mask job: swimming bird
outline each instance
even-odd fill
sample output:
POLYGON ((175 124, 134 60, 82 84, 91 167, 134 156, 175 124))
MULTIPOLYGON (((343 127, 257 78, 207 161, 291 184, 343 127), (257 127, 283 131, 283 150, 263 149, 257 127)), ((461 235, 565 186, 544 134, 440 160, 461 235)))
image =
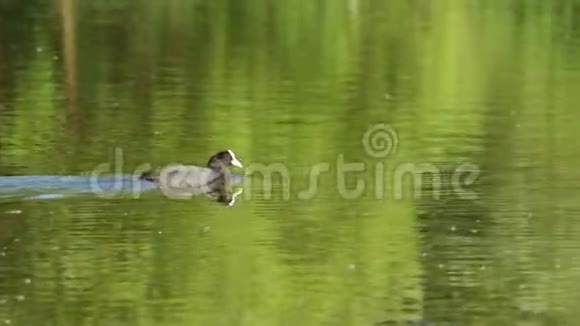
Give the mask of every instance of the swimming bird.
POLYGON ((193 165, 173 164, 164 167, 158 171, 152 170, 147 171, 141 174, 140 179, 156 183, 159 188, 167 197, 177 199, 190 198, 194 195, 201 194, 205 194, 217 201, 231 206, 237 195, 239 195, 240 191, 232 193, 230 189, 232 185, 239 184, 243 178, 238 175, 233 175, 228 168, 231 166, 242 168, 243 166, 232 150, 228 149, 214 154, 208 161, 206 167, 201 167, 193 165))

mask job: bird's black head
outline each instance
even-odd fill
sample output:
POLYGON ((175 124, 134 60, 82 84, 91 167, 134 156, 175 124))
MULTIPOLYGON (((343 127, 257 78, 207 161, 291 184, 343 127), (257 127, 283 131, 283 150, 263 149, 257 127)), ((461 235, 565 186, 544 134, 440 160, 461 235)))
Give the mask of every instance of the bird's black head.
POLYGON ((225 167, 233 166, 242 168, 243 166, 232 151, 228 149, 229 150, 222 151, 217 153, 210 158, 207 164, 208 167, 215 170, 219 170, 225 167))

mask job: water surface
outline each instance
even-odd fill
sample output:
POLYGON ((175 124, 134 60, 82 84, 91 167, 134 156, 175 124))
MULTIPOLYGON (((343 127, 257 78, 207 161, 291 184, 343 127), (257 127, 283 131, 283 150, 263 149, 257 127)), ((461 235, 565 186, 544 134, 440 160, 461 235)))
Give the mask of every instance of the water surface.
POLYGON ((24 325, 576 325, 580 300, 580 202, 580 153, 577 148, 580 95, 580 4, 576 1, 322 1, 149 1, 81 2, 62 0, 55 2, 0 2, 0 324, 24 325), (128 176, 147 163, 155 166, 178 162, 203 165, 215 151, 232 148, 246 167, 284 166, 291 183, 274 176, 271 192, 258 175, 232 208, 201 196, 186 200, 170 200, 157 190, 102 196, 87 190, 91 171, 128 176), (398 138, 398 145, 384 155, 373 155, 362 145, 365 133, 382 123, 398 138), (363 163, 366 171, 345 176, 347 191, 363 179, 366 185, 361 195, 346 199, 339 185, 339 162, 363 163), (409 175, 398 193, 396 172, 407 166, 438 168, 441 187, 429 173, 416 189, 409 175), (458 192, 451 180, 460 165, 480 170, 475 183, 458 192), (324 163, 329 167, 309 193, 311 167, 324 163))

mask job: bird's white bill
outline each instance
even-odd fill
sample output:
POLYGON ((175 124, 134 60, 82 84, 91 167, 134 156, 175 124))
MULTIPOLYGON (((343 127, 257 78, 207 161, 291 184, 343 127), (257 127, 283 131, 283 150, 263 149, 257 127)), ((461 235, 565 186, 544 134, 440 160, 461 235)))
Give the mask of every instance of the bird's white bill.
POLYGON ((242 163, 238 160, 233 152, 234 151, 228 150, 229 154, 230 154, 232 159, 231 160, 231 165, 241 168, 243 167, 242 163))

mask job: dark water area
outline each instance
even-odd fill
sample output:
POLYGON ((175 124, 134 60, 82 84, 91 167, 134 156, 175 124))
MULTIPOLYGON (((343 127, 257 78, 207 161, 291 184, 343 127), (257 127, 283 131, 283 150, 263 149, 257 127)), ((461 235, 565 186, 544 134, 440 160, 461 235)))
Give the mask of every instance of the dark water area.
POLYGON ((310 1, 218 0, 78 2, 74 0, 47 1, 0 1, 0 325, 576 325, 580 317, 580 153, 575 142, 580 136, 580 1, 502 1, 310 1), (225 149, 232 149, 245 167, 231 170, 246 176, 234 206, 223 205, 204 195, 175 200, 151 183, 132 182, 144 169, 178 163, 204 165, 212 154, 225 149))

